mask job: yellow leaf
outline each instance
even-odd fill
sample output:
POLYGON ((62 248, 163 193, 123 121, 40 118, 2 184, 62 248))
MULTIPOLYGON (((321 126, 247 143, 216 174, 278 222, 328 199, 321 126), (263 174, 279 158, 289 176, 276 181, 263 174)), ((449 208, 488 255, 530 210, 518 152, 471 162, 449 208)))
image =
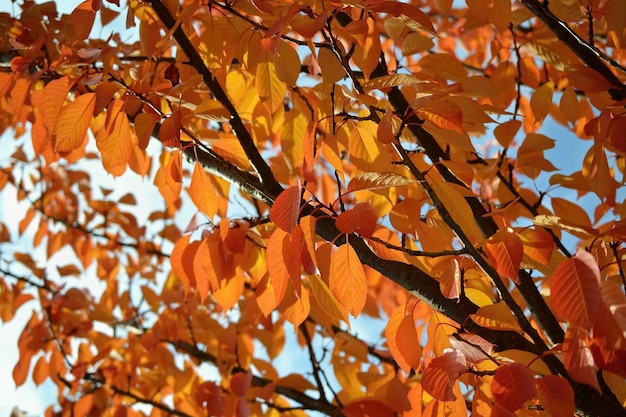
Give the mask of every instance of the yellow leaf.
POLYGON ((309 275, 309 281, 311 285, 311 289, 317 301, 323 310, 330 316, 337 319, 342 320, 347 323, 348 321, 348 310, 338 301, 324 281, 317 275, 309 275))
POLYGON ((277 77, 275 64, 273 62, 264 61, 257 63, 257 69, 255 78, 258 95, 272 113, 276 112, 283 104, 286 92, 286 84, 277 77))
POLYGON ((482 234, 475 223, 472 211, 469 205, 463 196, 456 190, 454 186, 446 182, 438 180, 429 181, 433 190, 454 220, 465 233, 471 241, 476 242, 482 240, 482 234))
POLYGON ((95 93, 85 93, 77 98, 75 101, 63 107, 59 113, 54 130, 56 136, 55 151, 60 152, 70 152, 76 149, 82 144, 85 139, 88 128, 92 119, 95 106, 95 93))

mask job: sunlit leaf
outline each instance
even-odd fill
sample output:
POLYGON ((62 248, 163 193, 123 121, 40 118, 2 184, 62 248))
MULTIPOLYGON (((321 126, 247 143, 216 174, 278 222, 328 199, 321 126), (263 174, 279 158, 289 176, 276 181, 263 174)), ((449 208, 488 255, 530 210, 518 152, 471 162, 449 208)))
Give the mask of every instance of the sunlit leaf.
POLYGON ((519 363, 503 364, 496 370, 491 387, 492 394, 496 403, 506 410, 511 412, 521 409, 525 402, 533 398, 536 392, 533 374, 527 367, 519 363))
POLYGON ((411 184, 417 181, 393 173, 377 172, 368 172, 366 173, 361 173, 353 178, 348 185, 348 191, 352 192, 362 190, 378 190, 393 187, 411 184))
POLYGON ((330 266, 330 278, 329 286, 333 294, 340 303, 348 309, 349 313, 355 317, 359 315, 365 305, 367 293, 367 284, 362 264, 353 248, 348 244, 344 244, 331 253, 330 266))
POLYGON ((337 217, 336 224, 337 228, 344 233, 350 234, 355 232, 364 237, 370 237, 376 228, 377 218, 376 214, 369 203, 359 203, 353 208, 343 212, 337 217))
POLYGON ((84 141, 92 118, 95 105, 95 99, 96 97, 94 93, 87 93, 78 97, 75 101, 68 104, 62 108, 58 115, 54 129, 54 134, 56 135, 55 150, 58 152, 70 152, 78 148, 84 141))
POLYGON ((283 191, 276 199, 270 211, 270 219, 279 227, 286 232, 290 234, 297 224, 298 222, 301 199, 301 186, 291 186, 283 191))
POLYGON ((213 218, 219 209, 217 195, 213 186, 208 176, 202 167, 200 163, 196 163, 193 172, 189 189, 190 196, 196 207, 210 218, 213 218))
POLYGON ((556 269, 550 285, 552 307, 558 315, 572 324, 588 330, 592 327, 601 296, 600 283, 600 271, 596 261, 590 253, 579 249, 573 257, 562 262, 556 269))
POLYGON ((492 237, 486 244, 485 249, 489 258, 492 262, 499 275, 513 280, 514 282, 519 283, 519 270, 523 254, 523 244, 521 239, 515 233, 507 231, 501 231, 492 237))

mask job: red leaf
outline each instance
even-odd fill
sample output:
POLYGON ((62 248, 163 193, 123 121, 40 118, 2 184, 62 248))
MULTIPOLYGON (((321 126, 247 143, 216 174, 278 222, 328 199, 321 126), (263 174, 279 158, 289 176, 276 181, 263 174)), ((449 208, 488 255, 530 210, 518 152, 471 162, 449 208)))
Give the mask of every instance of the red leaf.
POLYGON ((572 324, 588 330, 592 327, 601 298, 600 279, 600 270, 593 256, 586 251, 578 250, 575 256, 562 262, 556 269, 550 284, 552 307, 557 314, 572 324))
POLYGON ((301 188, 299 184, 298 185, 287 188, 277 197, 270 211, 270 219, 279 227, 287 233, 291 233, 298 223, 301 200, 301 188))
POLYGON ((522 408, 525 402, 533 398, 536 391, 533 374, 526 366, 518 363, 513 363, 500 366, 496 371, 491 385, 491 389, 495 402, 504 409, 511 412, 522 408))

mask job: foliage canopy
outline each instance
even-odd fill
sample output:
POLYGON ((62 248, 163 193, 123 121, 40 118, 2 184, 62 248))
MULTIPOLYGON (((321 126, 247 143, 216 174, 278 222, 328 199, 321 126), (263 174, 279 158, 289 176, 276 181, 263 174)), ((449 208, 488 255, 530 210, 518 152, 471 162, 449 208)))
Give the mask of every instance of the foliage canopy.
POLYGON ((26 208, 0 226, 0 320, 11 321, 22 304, 36 305, 18 341, 20 357, 12 376, 15 383, 53 381, 59 396, 46 415, 304 416, 313 411, 332 416, 523 416, 626 416, 626 310, 624 177, 626 145, 626 7, 613 0, 467 0, 370 1, 176 0, 85 0, 69 14, 58 13, 55 2, 22 1, 13 14, 0 13, 0 131, 5 133, 0 181, 3 203, 26 208), (310 361, 295 369, 276 369, 275 358, 284 353, 286 334, 291 331, 310 361), (349 327, 360 314, 383 322, 379 341, 371 344, 349 327), (559 170, 545 152, 553 148, 565 155, 580 140, 588 150, 581 160, 559 170), (159 201, 141 199, 140 189, 127 189, 132 176, 143 178, 142 187, 158 189, 159 201), (136 35, 129 40, 109 26, 119 15, 136 35), (567 137, 551 138, 545 122, 560 124, 567 137), (584 205, 561 196, 564 188, 594 203, 584 205), (115 178, 115 190, 101 186, 104 175, 115 178), (577 239, 576 252, 562 242, 566 235, 577 239))

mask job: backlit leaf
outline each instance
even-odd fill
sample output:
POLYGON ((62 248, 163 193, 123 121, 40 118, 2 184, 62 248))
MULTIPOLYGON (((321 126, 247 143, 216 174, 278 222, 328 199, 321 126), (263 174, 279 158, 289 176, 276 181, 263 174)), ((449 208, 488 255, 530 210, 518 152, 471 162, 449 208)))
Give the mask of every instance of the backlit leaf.
POLYGON ((355 232, 364 237, 369 237, 373 234, 376 227, 377 219, 376 214, 369 203, 359 203, 353 208, 343 212, 337 217, 336 224, 337 228, 344 233, 350 234, 355 232))
POLYGON ((579 249, 573 257, 564 261, 557 267, 550 283, 551 301, 552 308, 562 318, 572 324, 588 330, 592 327, 601 296, 600 283, 600 270, 593 256, 588 252, 579 249))
POLYGON ((454 401, 456 398, 453 387, 457 379, 466 369, 466 361, 464 356, 458 351, 451 349, 447 349, 442 356, 433 359, 424 371, 421 380, 423 389, 435 398, 441 401, 454 401))
POLYGON ((515 233, 504 230, 493 236, 487 243, 485 247, 488 256, 499 275, 513 280, 514 282, 519 283, 519 270, 523 255, 523 245, 522 241, 515 233))
POLYGON ((367 283, 361 262, 353 248, 348 244, 344 244, 331 253, 329 286, 333 294, 340 303, 347 308, 349 313, 355 317, 359 315, 365 305, 367 294, 367 283))
POLYGON ((59 113, 54 129, 54 134, 56 135, 55 150, 58 152, 70 152, 78 148, 84 141, 92 118, 95 105, 95 99, 96 97, 94 93, 85 93, 77 98, 74 102, 70 103, 63 107, 59 113))
POLYGON ((214 217, 218 210, 218 199, 214 188, 208 176, 200 163, 196 163, 193 172, 189 189, 190 196, 196 207, 210 218, 214 217))
POLYGON ((301 187, 298 185, 285 189, 276 199, 270 211, 270 219, 279 227, 287 233, 291 233, 298 223, 301 200, 301 187))
POLYGON ((416 182, 416 181, 394 173, 376 172, 367 172, 365 173, 360 173, 353 178, 348 185, 348 191, 350 192, 362 190, 376 190, 411 184, 416 182))
POLYGON ((519 363, 503 364, 496 370, 491 387, 491 389, 495 402, 504 409, 511 412, 521 409, 525 402, 533 398, 536 392, 533 374, 527 367, 519 363))
POLYGON ((585 342, 584 330, 570 325, 566 330, 565 337, 562 345, 563 357, 563 362, 570 376, 575 380, 579 382, 584 383, 593 387, 599 392, 601 391, 597 378, 594 359, 591 351, 585 342))
POLYGON ((530 106, 532 110, 535 117, 536 121, 541 122, 546 117, 550 110, 552 103, 552 99, 554 91, 554 82, 550 81, 545 83, 535 91, 531 97, 530 102, 530 106))

